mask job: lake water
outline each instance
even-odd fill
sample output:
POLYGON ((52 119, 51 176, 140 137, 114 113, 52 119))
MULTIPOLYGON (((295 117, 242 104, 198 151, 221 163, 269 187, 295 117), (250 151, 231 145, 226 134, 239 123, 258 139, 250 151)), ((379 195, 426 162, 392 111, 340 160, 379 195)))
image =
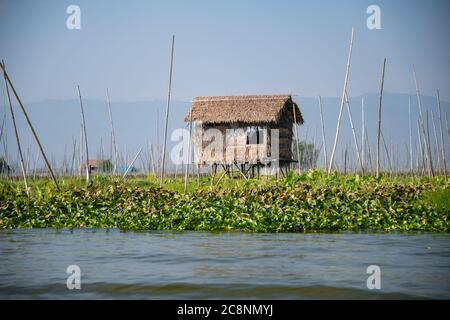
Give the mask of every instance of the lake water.
POLYGON ((75 299, 214 299, 218 298, 229 299, 354 299, 426 298, 450 299, 450 235, 427 233, 294 233, 272 234, 189 232, 122 232, 118 230, 71 230, 33 229, 24 230, 0 231, 0 299, 7 299, 75 299), (68 290, 66 283, 68 276, 66 270, 69 265, 79 265, 81 272, 81 290, 68 290), (379 265, 381 273, 381 289, 368 290, 366 282, 369 276, 366 272, 368 265, 379 265))

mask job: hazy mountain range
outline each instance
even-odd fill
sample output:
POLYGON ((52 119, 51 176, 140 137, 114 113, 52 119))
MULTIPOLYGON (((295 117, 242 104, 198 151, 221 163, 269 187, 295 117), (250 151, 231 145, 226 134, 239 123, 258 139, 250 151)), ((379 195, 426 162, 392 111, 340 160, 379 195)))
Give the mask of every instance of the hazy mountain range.
MULTIPOLYGON (((25 105, 31 120, 41 140, 45 150, 53 161, 60 162, 65 154, 70 158, 73 147, 73 140, 80 141, 80 112, 79 101, 75 99, 61 101, 51 100, 25 105)), ((150 101, 146 102, 111 102, 111 106, 118 144, 122 154, 128 153, 130 159, 140 147, 150 144, 162 146, 163 141, 163 131, 166 101, 150 101)), ((418 147, 417 129, 418 109, 416 95, 385 93, 383 97, 382 118, 382 131, 388 146, 398 157, 400 162, 406 163, 406 147, 409 143, 408 106, 408 97, 411 101, 413 142, 413 149, 418 147)), ((108 111, 106 101, 84 99, 84 104, 91 159, 99 157, 101 143, 106 158, 110 156, 110 129, 108 111)), ((350 98, 350 105, 358 140, 361 144, 361 99, 364 98, 365 112, 365 120, 370 148, 374 151, 377 122, 378 94, 366 94, 350 98)), ((306 123, 299 128, 300 139, 314 141, 318 147, 322 147, 320 117, 317 98, 294 96, 294 100, 298 103, 306 123)), ((322 97, 327 148, 330 155, 335 133, 340 102, 338 97, 322 97)), ((170 133, 176 128, 187 127, 183 120, 190 107, 190 101, 171 101, 169 117, 168 136, 168 150, 175 143, 170 141, 170 133)), ((429 131, 432 149, 436 153, 435 136, 431 113, 433 112, 437 130, 436 134, 440 144, 440 130, 436 97, 421 96, 425 122, 428 111, 429 131)), ((344 109, 340 141, 338 146, 337 161, 341 159, 343 147, 347 144, 353 148, 353 139, 346 107, 344 109)), ((25 150, 30 143, 32 158, 37 149, 19 109, 16 106, 16 118, 18 118, 18 129, 25 150)), ((7 130, 8 152, 13 162, 17 155, 10 117, 8 110, 7 117, 7 130)), ((443 120, 444 134, 447 162, 450 151, 445 117, 450 113, 450 102, 441 101, 443 120)), ((318 163, 323 164, 323 153, 320 154, 318 163)), ((6 111, 4 107, 0 115, 6 111)))

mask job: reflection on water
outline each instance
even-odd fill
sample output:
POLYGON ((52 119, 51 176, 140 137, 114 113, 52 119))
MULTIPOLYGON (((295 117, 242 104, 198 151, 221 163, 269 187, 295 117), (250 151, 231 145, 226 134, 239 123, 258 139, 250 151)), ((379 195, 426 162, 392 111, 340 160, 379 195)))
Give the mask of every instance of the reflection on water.
POLYGON ((352 299, 429 298, 450 299, 450 235, 427 233, 356 233, 310 234, 294 233, 272 234, 186 232, 122 232, 118 230, 72 230, 35 229, 25 230, 0 231, 0 299, 19 298, 87 298, 187 299, 230 298, 287 299, 352 299), (366 284, 366 267, 374 264, 381 267, 381 290, 368 290, 366 284), (68 290, 66 286, 66 268, 70 265, 78 265, 81 269, 81 290, 68 290))

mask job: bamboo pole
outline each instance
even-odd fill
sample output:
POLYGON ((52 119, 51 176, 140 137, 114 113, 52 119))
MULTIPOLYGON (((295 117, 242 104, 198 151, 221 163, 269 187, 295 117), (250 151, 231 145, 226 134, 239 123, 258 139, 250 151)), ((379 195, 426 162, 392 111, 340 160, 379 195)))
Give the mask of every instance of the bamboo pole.
POLYGON ((108 109, 109 113, 109 117, 111 133, 112 143, 112 147, 114 151, 114 160, 113 171, 113 175, 116 174, 117 170, 118 162, 118 147, 117 147, 115 131, 113 121, 112 112, 110 104, 110 97, 108 88, 106 89, 107 101, 108 109))
POLYGON ((72 135, 72 140, 73 150, 71 164, 70 172, 70 176, 73 176, 75 163, 76 151, 76 141, 72 135))
POLYGON ((424 124, 422 109, 421 101, 420 96, 420 92, 416 74, 415 66, 413 64, 413 75, 416 88, 416 93, 418 102, 419 114, 419 120, 420 126, 422 130, 425 153, 426 158, 428 166, 427 167, 429 175, 431 178, 433 175, 433 169, 431 159, 431 152, 428 144, 427 143, 427 139, 425 131, 424 124))
POLYGON ((4 160, 6 163, 6 178, 9 179, 9 174, 8 165, 9 161, 8 150, 8 136, 6 120, 7 116, 7 99, 5 89, 6 88, 2 86, 2 88, 4 99, 5 112, 3 116, 3 118, 4 126, 2 130, 4 136, 3 138, 3 142, 4 160))
POLYGON ((433 171, 434 166, 433 165, 433 160, 431 150, 430 134, 429 129, 429 114, 427 109, 426 112, 426 141, 428 146, 429 156, 430 164, 433 171))
POLYGON ((31 147, 29 143, 28 142, 26 150, 25 165, 25 172, 27 176, 29 174, 30 162, 31 151, 30 148, 31 147))
POLYGON ((15 97, 23 114, 35 140, 39 148, 45 163, 57 190, 60 190, 55 176, 46 156, 40 141, 33 127, 26 111, 8 75, 3 65, 3 63, 0 63, 0 67, 2 68, 4 75, 4 76, 12 90, 15 97))
POLYGON ((446 126, 448 139, 449 145, 450 143, 450 131, 448 123, 448 115, 446 111, 445 114, 446 126))
POLYGON ((5 114, 2 120, 2 125, 0 131, 0 142, 2 142, 3 137, 4 133, 6 118, 6 111, 5 114))
POLYGON ((373 173, 373 164, 371 152, 370 146, 368 138, 367 128, 365 128, 365 139, 368 150, 368 159, 370 166, 370 172, 373 173))
POLYGON ((292 103, 293 114, 294 124, 295 131, 293 132, 295 133, 297 157, 298 163, 297 162, 298 168, 298 174, 301 174, 301 164, 300 151, 298 133, 298 129, 296 115, 295 109, 295 105, 296 104, 292 103))
POLYGON ((152 163, 152 170, 154 175, 156 176, 157 174, 157 166, 155 164, 155 158, 153 148, 153 144, 150 144, 150 155, 152 163))
POLYGON ((384 83, 384 76, 385 72, 386 58, 384 58, 383 66, 382 68, 381 83, 379 99, 378 114, 378 120, 377 141, 377 145, 376 166, 376 176, 378 179, 380 172, 380 144, 381 124, 381 114, 382 98, 384 83))
POLYGON ((188 177, 188 173, 189 167, 191 160, 191 143, 192 125, 192 107, 189 113, 189 133, 188 150, 188 154, 186 166, 185 170, 184 185, 184 193, 186 193, 187 189, 188 177))
POLYGON ((434 114, 432 109, 431 112, 431 119, 433 126, 433 130, 435 141, 435 145, 437 156, 437 164, 441 171, 443 171, 443 165, 439 156, 439 145, 438 140, 436 127, 435 123, 435 119, 434 114))
POLYGON ((425 158, 424 147, 422 143, 422 136, 420 130, 420 120, 418 120, 417 124, 418 134, 419 142, 419 146, 421 157, 422 174, 424 173, 425 169, 425 158))
POLYGON ((90 179, 90 172, 89 159, 88 144, 86 126, 84 113, 84 109, 83 107, 81 94, 79 85, 77 85, 77 87, 80 103, 81 116, 83 132, 85 143, 86 163, 86 182, 89 183, 90 179))
POLYGON ((436 90, 436 94, 438 106, 438 112, 440 127, 441 152, 442 160, 444 167, 444 174, 448 173, 447 172, 447 168, 445 156, 445 152, 443 140, 444 140, 443 135, 443 130, 441 113, 441 106, 440 101, 439 90, 436 90))
POLYGON ((81 179, 82 175, 82 168, 84 160, 83 152, 84 150, 84 142, 83 128, 81 122, 80 124, 80 141, 79 145, 78 162, 78 174, 81 179))
POLYGON ((162 155, 161 166, 160 188, 161 187, 163 187, 164 181, 165 158, 166 148, 167 138, 168 116, 169 118, 170 97, 171 93, 172 71, 173 65, 174 45, 175 35, 172 36, 171 56, 169 74, 168 94, 167 99, 166 115, 165 119, 164 140, 162 155))
MULTIPOLYGON (((388 148, 386 143, 382 132, 380 132, 383 143, 384 148, 386 153, 387 160, 389 168, 389 172, 391 176, 392 174, 392 163, 388 148)), ((392 153, 392 149, 391 147, 391 151, 392 153)), ((378 173, 377 176, 378 178, 378 173)))
POLYGON ((143 147, 141 147, 135 156, 130 164, 127 168, 122 177, 123 180, 128 173, 131 168, 141 152, 143 147))
POLYGON ((320 94, 318 97, 320 114, 321 122, 321 128, 323 144, 324 152, 324 167, 327 168, 328 164, 327 154, 326 143, 324 127, 324 120, 323 115, 322 100, 320 94))
POLYGON ((335 138, 332 151, 328 169, 328 174, 330 174, 332 168, 338 141, 339 134, 342 115, 344 105, 345 93, 347 92, 347 88, 351 59, 352 51, 354 36, 354 28, 352 27, 351 39, 350 43, 347 63, 345 77, 343 90, 341 100, 340 108, 337 125, 336 130, 335 138))
MULTIPOLYGON (((25 190, 28 197, 29 195, 29 188, 28 184, 27 173, 25 167, 23 155, 20 140, 18 133, 17 128, 15 117, 12 105, 10 94, 6 77, 4 77, 6 91, 9 105, 9 108, 13 125, 14 132, 17 144, 20 163, 22 173, 24 182, 25 190)), ((3 68, 5 68, 5 64, 3 60, 2 61, 3 68)))
POLYGON ((412 134, 411 115, 411 99, 408 95, 408 106, 409 124, 409 144, 410 148, 409 152, 410 158, 410 169, 411 175, 413 172, 413 159, 412 140, 412 134))
POLYGON ((347 92, 345 94, 346 100, 346 104, 350 122, 351 127, 354 141, 356 150, 357 156, 359 162, 362 175, 364 175, 364 167, 363 165, 358 142, 354 125, 353 120, 352 114, 350 109, 349 100, 347 92))
POLYGON ((365 128, 365 122, 364 97, 361 97, 361 112, 362 110, 361 117, 362 124, 361 131, 361 159, 364 169, 366 164, 365 157, 365 140, 364 136, 365 128))
POLYGON ((37 171, 37 167, 40 155, 40 153, 38 152, 35 158, 33 173, 33 177, 34 181, 36 179, 37 171))

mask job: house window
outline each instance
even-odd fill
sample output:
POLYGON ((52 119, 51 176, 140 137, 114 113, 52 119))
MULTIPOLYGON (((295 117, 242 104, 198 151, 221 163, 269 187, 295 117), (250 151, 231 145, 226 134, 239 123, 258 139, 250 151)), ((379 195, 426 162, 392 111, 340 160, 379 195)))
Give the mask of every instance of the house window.
POLYGON ((246 134, 247 140, 247 145, 262 144, 263 144, 263 134, 262 130, 258 127, 248 127, 247 130, 246 134))

